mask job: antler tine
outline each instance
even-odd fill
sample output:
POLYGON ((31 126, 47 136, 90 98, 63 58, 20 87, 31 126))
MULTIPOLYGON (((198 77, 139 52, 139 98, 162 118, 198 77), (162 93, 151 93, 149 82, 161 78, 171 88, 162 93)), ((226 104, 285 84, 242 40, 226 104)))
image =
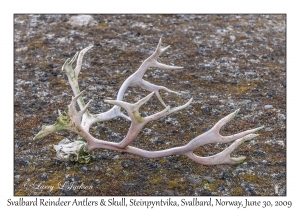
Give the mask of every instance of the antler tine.
POLYGON ((141 99, 137 102, 134 104, 136 109, 138 109, 144 104, 149 101, 152 96, 153 96, 154 92, 153 92, 149 94, 145 97, 141 99))
POLYGON ((75 106, 77 99, 81 96, 82 96, 85 91, 84 89, 83 91, 82 91, 74 97, 72 95, 72 99, 71 103, 75 106))
POLYGON ((235 141, 227 148, 221 152, 215 155, 206 157, 201 157, 196 155, 191 151, 185 153, 186 157, 187 156, 196 162, 200 164, 207 165, 228 164, 237 164, 242 162, 247 158, 243 156, 239 157, 230 157, 230 155, 238 146, 244 142, 252 139, 258 136, 260 134, 250 134, 248 135, 235 141))
POLYGON ((154 66, 158 68, 167 69, 172 70, 183 69, 183 67, 175 66, 168 65, 160 63, 161 62, 156 61, 154 66))
POLYGON ((252 129, 242 132, 232 135, 228 136, 222 136, 222 138, 224 141, 225 142, 229 142, 237 139, 247 135, 258 131, 264 128, 264 126, 263 126, 256 128, 252 129))
POLYGON ((89 106, 93 101, 92 98, 79 113, 81 116, 86 112, 89 106))
MULTIPOLYGON (((242 132, 232 135, 228 136, 224 136, 218 135, 218 138, 215 138, 215 143, 220 142, 226 143, 243 137, 247 135, 255 132, 265 127, 263 126, 260 127, 252 129, 242 132)), ((217 133, 219 133, 221 128, 227 123, 232 120, 236 117, 240 110, 241 109, 237 109, 236 111, 230 114, 217 122, 215 125, 211 130, 217 133)))
POLYGON ((79 52, 76 52, 76 53, 70 61, 68 65, 72 65, 78 56, 79 52))
POLYGON ((105 100, 106 103, 108 103, 119 106, 125 109, 130 117, 131 119, 136 118, 136 116, 139 112, 139 108, 148 101, 149 101, 152 96, 153 96, 154 92, 152 92, 145 97, 141 99, 137 102, 133 104, 128 103, 123 101, 115 100, 105 100), (134 115, 133 112, 133 111, 135 111, 134 115))
POLYGON ((145 120, 148 122, 159 119, 160 118, 170 114, 174 112, 180 111, 181 110, 187 107, 192 102, 193 98, 191 98, 188 102, 181 106, 176 107, 171 109, 170 106, 168 106, 163 110, 150 116, 145 117, 145 120))
POLYGON ((82 63, 83 58, 85 53, 93 47, 93 45, 92 45, 88 47, 87 47, 80 51, 77 61, 77 64, 75 69, 74 70, 75 73, 78 78, 79 73, 81 69, 82 63))
POLYGON ((62 67, 62 71, 64 71, 67 64, 69 63, 70 59, 69 57, 65 62, 62 67))
POLYGON ((241 109, 238 109, 236 110, 232 113, 223 118, 216 123, 213 128, 217 130, 219 132, 222 126, 223 126, 230 121, 236 117, 240 110, 241 109))
POLYGON ((162 48, 161 44, 162 46, 162 38, 160 38, 157 46, 154 53, 152 54, 153 58, 157 59, 162 53, 170 47, 170 45, 164 48, 162 48))
POLYGON ((130 112, 132 110, 133 104, 128 103, 123 101, 115 100, 104 100, 104 102, 114 105, 115 105, 119 106, 123 108, 128 112, 130 112))

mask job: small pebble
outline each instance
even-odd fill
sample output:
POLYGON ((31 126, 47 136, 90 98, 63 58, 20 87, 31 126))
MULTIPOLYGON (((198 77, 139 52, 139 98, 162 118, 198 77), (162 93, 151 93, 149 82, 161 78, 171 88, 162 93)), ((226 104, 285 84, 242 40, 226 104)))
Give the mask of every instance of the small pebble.
POLYGON ((270 109, 274 107, 271 105, 265 105, 264 109, 265 108, 266 109, 270 109))
POLYGON ((235 42, 236 38, 235 36, 230 36, 230 40, 233 42, 235 42))
POLYGON ((115 160, 121 158, 119 157, 121 156, 117 155, 112 158, 115 160))

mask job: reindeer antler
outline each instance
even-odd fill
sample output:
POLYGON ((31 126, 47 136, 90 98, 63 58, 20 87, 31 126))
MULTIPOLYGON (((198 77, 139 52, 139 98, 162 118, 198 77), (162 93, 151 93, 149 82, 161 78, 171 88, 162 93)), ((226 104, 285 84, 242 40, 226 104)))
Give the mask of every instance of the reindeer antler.
POLYGON ((147 123, 183 109, 191 103, 192 99, 182 106, 171 108, 165 104, 158 91, 163 90, 176 93, 163 86, 158 86, 141 79, 149 67, 157 67, 167 69, 180 69, 183 67, 170 66, 159 63, 157 59, 169 46, 165 48, 161 47, 161 38, 155 51, 150 57, 145 60, 137 71, 125 80, 119 90, 116 100, 105 100, 105 102, 115 105, 109 111, 95 115, 88 112, 88 106, 93 102, 91 101, 85 104, 82 98, 83 92, 80 92, 78 85, 78 76, 81 69, 82 61, 84 55, 91 47, 83 49, 80 53, 76 53, 72 59, 65 62, 62 69, 66 71, 68 79, 74 93, 75 97, 73 97, 65 115, 60 114, 55 124, 50 126, 43 126, 42 130, 36 135, 35 139, 42 138, 48 134, 62 130, 68 130, 76 133, 87 141, 82 141, 74 143, 61 143, 60 146, 55 146, 58 156, 68 158, 70 154, 76 154, 78 160, 78 154, 82 149, 86 152, 91 151, 97 148, 108 149, 119 151, 126 152, 145 157, 152 158, 166 157, 172 155, 184 155, 198 163, 206 165, 227 164, 236 164, 243 161, 245 157, 240 157, 234 158, 229 156, 241 143, 254 138, 259 134, 252 134, 264 127, 260 127, 229 136, 222 136, 218 133, 222 127, 236 116, 239 110, 236 111, 223 118, 218 122, 208 131, 200 135, 193 139, 186 145, 158 151, 147 151, 135 147, 129 146, 136 138, 139 133, 147 123), (118 116, 121 116, 131 121, 131 125, 125 138, 118 143, 101 140, 94 137, 89 133, 90 126, 96 122, 113 119, 118 116), (202 145, 213 143, 225 143, 235 141, 230 146, 223 151, 215 155, 207 157, 201 157, 194 154, 193 151, 202 145), (125 91, 131 85, 136 85, 151 92, 150 94, 133 104, 122 101, 125 91), (163 110, 147 117, 142 117, 139 111, 140 107, 146 103, 153 95, 155 93, 159 101, 166 107, 163 110), (120 112, 120 108, 126 109, 128 116, 120 112), (73 71, 72 66, 77 57, 77 63, 76 67, 73 71), (76 101, 79 106, 80 110, 76 110, 76 101))

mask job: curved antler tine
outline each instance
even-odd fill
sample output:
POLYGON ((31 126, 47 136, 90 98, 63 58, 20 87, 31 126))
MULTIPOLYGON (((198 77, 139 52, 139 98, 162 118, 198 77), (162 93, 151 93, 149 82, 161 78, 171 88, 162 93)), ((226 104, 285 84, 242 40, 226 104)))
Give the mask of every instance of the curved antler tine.
POLYGON ((176 66, 172 66, 164 64, 157 62, 155 64, 156 67, 164 69, 170 69, 168 70, 172 69, 170 70, 182 69, 183 67, 176 66))
POLYGON ((69 110, 69 114, 72 115, 76 114, 77 113, 76 106, 77 99, 86 91, 83 91, 81 92, 77 95, 74 97, 72 95, 72 99, 71 102, 68 106, 69 110))
POLYGON ((241 138, 247 135, 255 132, 260 130, 264 128, 264 126, 263 126, 256 128, 241 132, 233 135, 227 136, 222 136, 222 138, 224 142, 224 143, 229 142, 235 140, 239 138, 241 138))
POLYGON ((62 67, 62 71, 64 71, 67 64, 69 63, 70 59, 69 57, 65 62, 62 67))
POLYGON ((162 42, 162 37, 160 37, 159 40, 157 47, 158 50, 161 46, 162 42))
POLYGON ((115 100, 104 100, 104 102, 114 105, 120 106, 120 107, 124 108, 127 112, 131 112, 133 105, 129 103, 123 101, 115 100))
POLYGON ((250 134, 246 136, 237 140, 234 142, 227 148, 221 152, 215 155, 206 157, 202 157, 195 155, 192 151, 188 151, 184 154, 187 156, 191 159, 200 164, 207 165, 229 164, 236 164, 240 163, 245 160, 246 157, 243 156, 239 157, 230 157, 230 155, 238 146, 244 142, 254 138, 258 136, 258 134, 250 134))
POLYGON ((87 47, 80 51, 77 61, 76 67, 74 71, 75 71, 76 76, 78 76, 81 69, 83 57, 85 53, 93 47, 93 45, 92 45, 88 47, 87 47))
POLYGON ((241 109, 237 109, 237 110, 230 114, 218 121, 212 129, 217 129, 219 131, 221 128, 223 126, 230 121, 235 118, 238 113, 240 110, 241 109))
POLYGON ((165 108, 167 106, 163 100, 159 92, 159 90, 156 90, 155 93, 158 99, 165 108))
POLYGON ((81 115, 83 115, 85 113, 89 106, 92 102, 94 100, 91 99, 79 113, 81 115))
POLYGON ((131 121, 131 118, 124 114, 125 113, 119 112, 119 116, 125 118, 127 120, 131 121))
POLYGON ((76 53, 73 57, 68 64, 68 65, 72 65, 75 60, 77 59, 79 52, 76 52, 76 53))
POLYGON ((152 96, 153 96, 154 92, 152 92, 145 97, 141 99, 137 102, 134 104, 135 108, 139 109, 137 108, 139 108, 144 104, 149 101, 152 96))
POLYGON ((92 45, 89 46, 80 51, 80 54, 83 55, 94 46, 92 45))
POLYGON ((86 91, 84 90, 82 91, 77 95, 74 97, 72 97, 72 103, 75 103, 80 96, 82 96, 82 94, 86 91))
POLYGON ((152 115, 148 116, 144 118, 147 123, 158 119, 167 115, 170 111, 170 106, 167 106, 165 109, 159 112, 152 115))
POLYGON ((173 108, 170 110, 170 113, 176 112, 185 108, 190 105, 193 100, 193 98, 191 98, 188 102, 183 105, 173 108))
POLYGON ((168 46, 164 48, 162 48, 162 38, 160 38, 157 46, 154 53, 149 57, 152 58, 156 59, 166 50, 171 46, 168 46))

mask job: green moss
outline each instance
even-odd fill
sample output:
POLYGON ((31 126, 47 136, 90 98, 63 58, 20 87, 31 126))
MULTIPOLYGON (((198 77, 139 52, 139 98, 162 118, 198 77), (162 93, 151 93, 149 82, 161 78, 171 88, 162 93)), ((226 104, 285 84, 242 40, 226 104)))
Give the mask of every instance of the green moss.
POLYGON ((203 181, 203 187, 208 190, 212 192, 216 192, 217 190, 217 186, 218 186, 217 182, 209 183, 207 181, 203 181))
POLYGON ((162 182, 163 182, 163 177, 161 176, 155 176, 151 181, 152 184, 158 184, 162 182))
POLYGON ((35 39, 37 40, 33 40, 28 46, 28 50, 35 50, 37 48, 42 48, 44 45, 43 41, 39 39, 35 39))
POLYGON ((249 173, 247 174, 241 174, 240 177, 245 181, 250 182, 254 182, 258 180, 258 177, 254 174, 249 173))
POLYGON ((236 186, 236 188, 235 186, 230 194, 232 194, 234 196, 240 196, 245 194, 245 191, 241 188, 243 187, 236 186))
POLYGON ((168 182, 168 184, 167 188, 169 189, 173 189, 178 187, 179 185, 178 181, 174 180, 172 180, 168 182))
POLYGON ((26 196, 26 191, 22 189, 18 191, 15 193, 15 196, 26 196))

